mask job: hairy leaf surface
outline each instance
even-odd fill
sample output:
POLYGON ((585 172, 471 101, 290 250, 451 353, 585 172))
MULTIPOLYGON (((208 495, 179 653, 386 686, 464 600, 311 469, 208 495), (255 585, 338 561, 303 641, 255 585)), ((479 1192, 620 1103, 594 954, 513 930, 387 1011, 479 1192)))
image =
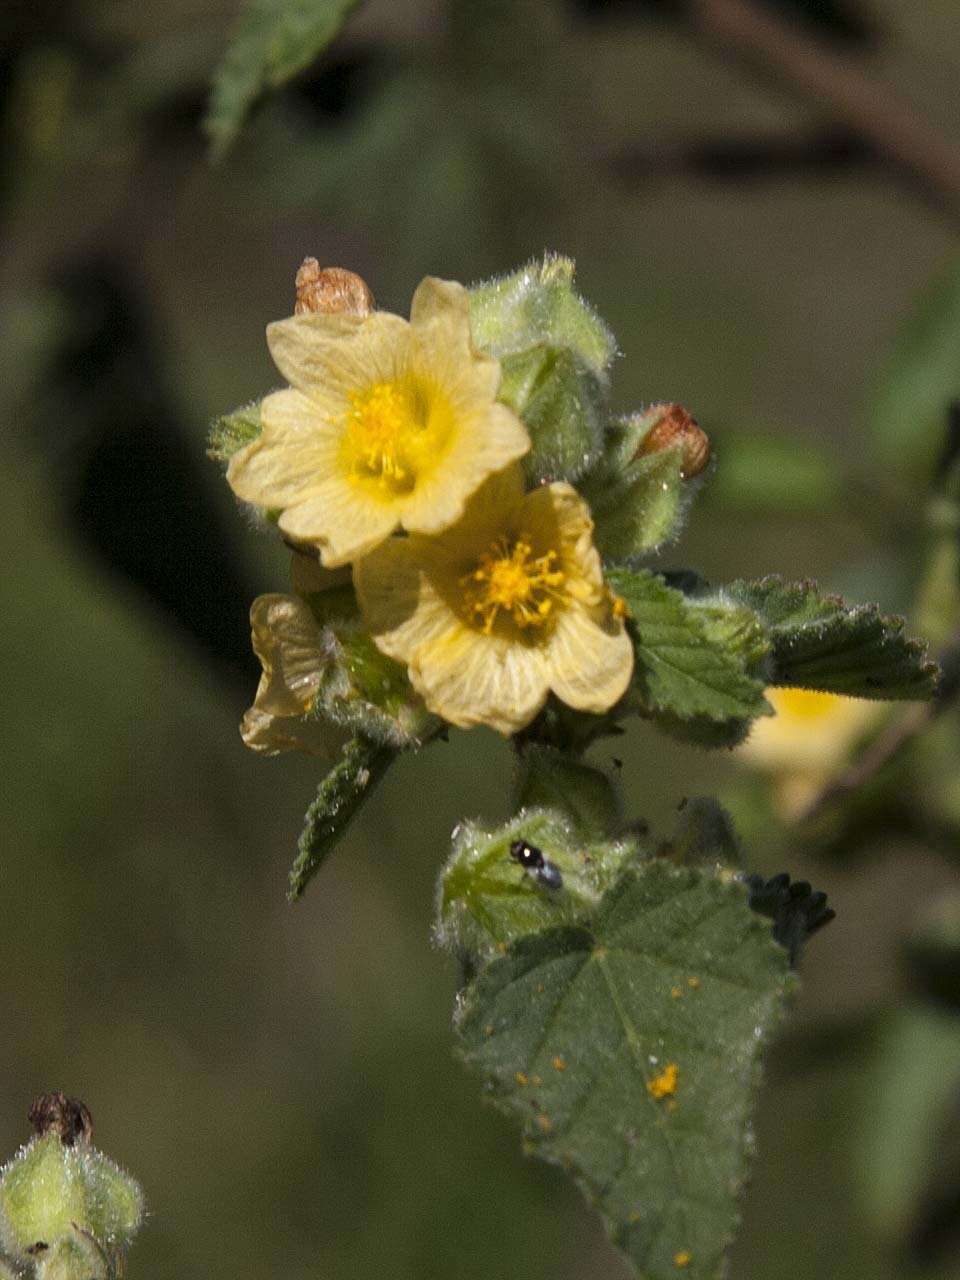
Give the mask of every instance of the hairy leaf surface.
POLYGON ((738 1219, 736 1203, 752 1146, 750 1115, 759 1077, 759 1051, 778 1020, 790 980, 786 952, 772 941, 769 928, 747 906, 745 889, 706 872, 657 860, 629 868, 603 899, 589 927, 559 927, 522 938, 483 971, 464 993, 458 1028, 462 1055, 488 1082, 495 1105, 520 1119, 529 1150, 570 1170, 604 1216, 612 1238, 647 1280, 718 1276, 738 1219))

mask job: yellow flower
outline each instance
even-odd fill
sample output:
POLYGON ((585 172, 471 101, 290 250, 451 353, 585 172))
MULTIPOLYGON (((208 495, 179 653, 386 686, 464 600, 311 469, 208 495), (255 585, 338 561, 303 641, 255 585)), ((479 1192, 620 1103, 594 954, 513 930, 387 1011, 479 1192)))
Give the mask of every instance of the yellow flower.
POLYGON ((755 720, 749 738, 736 752, 741 759, 759 769, 776 776, 781 807, 789 814, 799 813, 825 783, 846 761, 857 742, 884 714, 883 703, 802 689, 768 688, 765 693, 776 715, 755 720))
POLYGON ((301 598, 269 593, 256 598, 250 610, 253 648, 262 663, 263 671, 254 702, 243 717, 240 729, 244 744, 267 756, 295 749, 322 756, 330 755, 331 734, 321 721, 308 715, 317 694, 325 668, 330 659, 330 649, 307 604, 301 598))
POLYGON ((602 576, 600 560, 591 540, 593 526, 587 506, 570 485, 558 482, 524 495, 518 467, 511 467, 485 484, 468 504, 463 520, 440 536, 392 539, 353 567, 360 606, 380 650, 408 665, 410 679, 431 711, 461 728, 484 723, 509 736, 526 725, 542 707, 550 690, 571 707, 594 713, 607 711, 625 692, 632 672, 633 648, 602 576))
POLYGON ((239 497, 264 508, 280 509, 279 528, 294 540, 316 544, 327 567, 341 566, 369 552, 398 528, 434 535, 460 519, 467 499, 487 477, 528 452, 531 442, 519 417, 496 401, 500 380, 500 363, 473 350, 470 334, 467 294, 459 284, 427 278, 413 297, 410 322, 383 311, 364 315, 305 313, 267 326, 268 342, 274 361, 291 386, 266 397, 261 406, 262 436, 234 455, 228 467, 228 480, 239 497))

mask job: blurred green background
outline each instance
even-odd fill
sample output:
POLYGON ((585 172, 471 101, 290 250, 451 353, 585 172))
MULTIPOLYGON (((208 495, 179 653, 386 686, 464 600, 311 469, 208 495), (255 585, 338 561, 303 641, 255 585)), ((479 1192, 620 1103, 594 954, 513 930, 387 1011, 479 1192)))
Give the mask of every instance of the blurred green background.
MULTIPOLYGON (((580 287, 616 331, 624 357, 614 372, 618 406, 681 399, 715 439, 719 470, 664 567, 693 566, 714 580, 773 571, 812 577, 893 609, 909 609, 919 558, 912 462, 940 448, 924 424, 900 447, 878 433, 875 391, 919 291, 956 253, 958 221, 813 103, 699 38, 684 5, 623 0, 368 0, 317 64, 260 108, 225 161, 211 167, 200 127, 208 86, 239 10, 228 0, 39 0, 2 6, 0 333, 4 700, 0 962, 0 1154, 16 1150, 33 1094, 60 1087, 91 1106, 98 1143, 143 1180, 151 1213, 130 1260, 130 1277, 570 1280, 627 1275, 595 1219, 559 1173, 523 1159, 518 1137, 449 1056, 454 969, 430 944, 434 878, 461 815, 507 816, 510 750, 483 730, 401 761, 299 906, 285 904, 286 874, 318 765, 293 757, 267 762, 243 750, 236 726, 257 685, 245 615, 255 593, 286 586, 283 549, 251 528, 203 451, 209 419, 275 386, 263 325, 291 311, 294 270, 306 253, 360 271, 384 307, 402 312, 424 273, 471 281, 553 248, 577 258, 580 287), (750 441, 759 435, 785 443, 780 459, 757 471, 750 441)), ((959 1277, 955 1146, 930 1145, 907 1221, 866 1211, 865 1184, 901 1161, 901 1135, 873 1124, 875 1054, 903 1002, 898 943, 913 913, 956 880, 956 858, 883 830, 855 857, 792 863, 830 893, 840 917, 807 951, 796 1014, 771 1058, 757 1123, 759 1157, 731 1267, 734 1278, 959 1277)), ((960 21, 954 0, 768 0, 768 8, 867 68, 949 134, 960 126, 960 21)), ((669 744, 638 724, 617 744, 629 812, 667 823, 681 797, 734 785, 736 761, 669 744)), ((748 860, 769 875, 781 868, 759 842, 748 860)), ((905 1090, 927 1088, 906 1050, 905 1090)))

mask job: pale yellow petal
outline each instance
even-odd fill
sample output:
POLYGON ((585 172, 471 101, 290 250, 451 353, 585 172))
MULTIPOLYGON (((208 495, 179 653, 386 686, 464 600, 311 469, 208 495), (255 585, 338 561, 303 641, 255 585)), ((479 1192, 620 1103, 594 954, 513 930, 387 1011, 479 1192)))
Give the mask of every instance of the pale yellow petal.
POLYGON ((377 645, 383 652, 399 661, 408 662, 417 649, 438 639, 458 623, 452 610, 439 594, 421 566, 430 554, 422 539, 390 539, 353 566, 354 582, 361 611, 377 645))
POLYGON ((558 614, 555 628, 547 644, 545 654, 550 688, 564 702, 575 709, 600 714, 614 705, 627 690, 632 672, 634 657, 633 646, 621 621, 603 622, 576 604, 558 614))
POLYGON ((461 422, 457 437, 446 456, 434 470, 423 478, 409 498, 403 517, 404 527, 414 532, 434 534, 446 529, 464 515, 467 499, 477 492, 488 476, 506 469, 530 449, 530 440, 523 423, 505 406, 491 403, 483 413, 461 422))
POLYGON ((267 328, 268 347, 279 371, 292 386, 312 397, 328 403, 347 400, 358 388, 395 378, 405 366, 410 327, 405 320, 386 312, 374 312, 366 317, 309 313, 272 323, 267 328))
POLYGON ((255 701, 258 710, 277 716, 300 715, 309 707, 318 690, 324 668, 329 659, 329 648, 308 606, 298 597, 275 594, 258 596, 251 607, 250 614, 253 647, 262 664, 263 674, 255 701))
POLYGON ((463 728, 484 724, 505 735, 513 734, 530 722, 546 702, 548 685, 540 650, 479 634, 462 626, 455 626, 444 636, 418 648, 409 668, 410 680, 430 710, 451 723, 463 728))
POLYGON ((317 484, 336 467, 340 431, 333 421, 325 417, 308 397, 295 390, 287 389, 265 397, 261 411, 264 430, 260 437, 234 455, 228 464, 227 479, 237 496, 262 507, 285 507, 310 496, 315 492, 317 484))
POLYGON ((466 326, 469 333, 469 293, 460 283, 427 276, 416 289, 411 303, 410 318, 413 327, 420 327, 438 319, 466 326))
POLYGON ((388 537, 398 525, 398 517, 394 506, 378 502, 338 473, 313 486, 309 499, 285 510, 278 521, 281 531, 298 541, 315 543, 319 547, 324 567, 333 569, 364 555, 388 537))
POLYGON ((539 535, 559 550, 561 566, 566 578, 565 591, 576 600, 587 605, 599 605, 605 592, 600 556, 592 541, 594 525, 588 506, 572 486, 564 482, 556 482, 546 486, 541 486, 525 496, 520 520, 535 538, 539 535))
POLYGON ((255 704, 245 713, 239 729, 244 743, 247 747, 264 755, 271 756, 292 750, 297 750, 326 759, 332 759, 334 735, 329 726, 320 720, 308 716, 288 717, 277 716, 261 711, 255 704))

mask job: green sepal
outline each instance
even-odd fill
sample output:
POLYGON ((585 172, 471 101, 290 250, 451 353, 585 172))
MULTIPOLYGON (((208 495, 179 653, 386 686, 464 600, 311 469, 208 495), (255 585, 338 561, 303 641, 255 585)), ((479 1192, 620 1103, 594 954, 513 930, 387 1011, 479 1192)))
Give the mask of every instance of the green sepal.
POLYGON ((324 628, 326 660, 312 711, 353 735, 358 734, 394 748, 418 747, 440 730, 443 721, 429 713, 408 679, 406 667, 379 651, 362 621, 352 584, 344 583, 302 595, 319 625, 324 628))
POLYGON ((259 437, 262 429, 260 411, 261 401, 254 401, 216 419, 210 429, 208 438, 207 457, 226 464, 234 454, 259 437))
POLYGON ((629 865, 604 897, 592 919, 580 925, 553 927, 518 940, 464 989, 458 1005, 457 1028, 461 1055, 482 1077, 496 1106, 520 1122, 527 1150, 568 1170, 603 1216, 612 1239, 645 1280, 716 1280, 738 1221, 737 1202, 753 1147, 751 1113, 759 1081, 761 1049, 780 1019, 785 996, 792 984, 786 952, 772 940, 769 926, 750 910, 744 886, 695 868, 677 868, 659 859, 629 865), (672 1065, 678 1070, 672 1087, 662 1077, 672 1065))
POLYGON ((603 439, 604 389, 596 374, 569 348, 548 343, 540 343, 523 351, 506 355, 501 358, 502 379, 498 395, 499 400, 514 410, 523 421, 531 438, 532 448, 522 459, 527 482, 531 487, 545 481, 561 480, 575 481, 596 463, 600 455, 603 439))
POLYGON ((764 626, 772 644, 766 675, 767 683, 881 700, 932 698, 936 691, 939 674, 938 665, 928 659, 925 642, 903 636, 904 619, 882 615, 876 605, 849 606, 839 597, 823 594, 813 582, 788 583, 774 575, 755 581, 736 581, 722 589, 724 598, 753 610, 764 626))
POLYGON ((639 852, 634 837, 613 841, 584 840, 568 817, 556 809, 532 808, 522 810, 503 826, 490 830, 468 820, 455 829, 451 855, 439 878, 437 912, 437 938, 444 947, 475 962, 487 960, 512 941, 532 931, 577 923, 588 918, 624 863, 639 852), (563 883, 560 889, 545 888, 509 857, 510 843, 520 838, 535 846, 560 870, 563 883))
POLYGON ((305 814, 304 825, 298 844, 298 854, 290 873, 288 897, 292 901, 298 899, 344 833, 351 820, 382 778, 397 755, 397 749, 358 734, 343 746, 340 759, 320 783, 316 797, 305 814))
POLYGON ((63 1144, 56 1132, 52 1130, 28 1143, 0 1172, 0 1238, 7 1253, 21 1261, 30 1258, 29 1250, 39 1242, 47 1244, 69 1233, 73 1226, 90 1233, 102 1247, 124 1246, 131 1241, 143 1217, 143 1194, 133 1178, 83 1139, 70 1146, 63 1144))
POLYGON ((572 260, 556 254, 546 254, 541 261, 534 260, 514 273, 479 284, 470 289, 470 315, 472 338, 477 347, 500 359, 542 344, 566 348, 597 378, 603 380, 617 349, 615 339, 603 322, 573 288, 575 266, 572 260))
POLYGON ((111 1280, 115 1273, 110 1259, 94 1239, 73 1228, 69 1233, 50 1244, 35 1260, 36 1280, 111 1280))
POLYGON ((524 747, 519 759, 515 790, 517 807, 554 809, 564 814, 579 837, 587 841, 605 839, 621 827, 623 818, 622 799, 619 786, 611 771, 590 765, 550 746, 531 744, 524 747))
POLYGON ((661 712, 682 720, 741 721, 772 712, 763 695, 764 684, 747 673, 742 657, 731 647, 710 635, 704 618, 681 592, 667 585, 661 577, 643 569, 616 568, 607 571, 608 584, 625 602, 629 610, 628 627, 634 643, 636 657, 633 682, 628 697, 636 701, 641 712, 661 712))
POLYGON ((339 727, 395 749, 420 746, 442 728, 442 721, 429 712, 409 681, 405 667, 382 653, 362 624, 341 622, 329 628, 333 639, 330 658, 324 667, 313 710, 339 727))

